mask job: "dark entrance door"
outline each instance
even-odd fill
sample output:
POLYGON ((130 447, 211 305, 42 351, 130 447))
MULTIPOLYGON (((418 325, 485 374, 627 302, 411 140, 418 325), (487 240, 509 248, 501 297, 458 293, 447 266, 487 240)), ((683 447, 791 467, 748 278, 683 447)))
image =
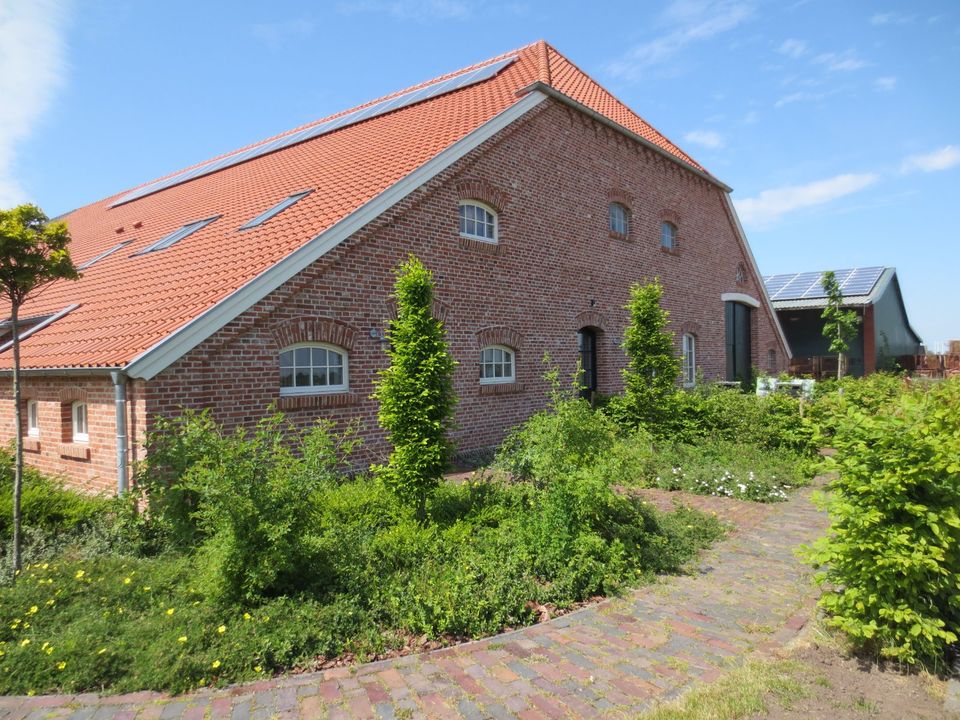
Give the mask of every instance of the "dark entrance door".
POLYGON ((729 301, 725 305, 726 345, 726 380, 731 381, 749 382, 751 378, 751 360, 750 307, 741 303, 729 301))
POLYGON ((597 389, 597 366, 596 343, 596 331, 590 328, 583 328, 578 333, 578 342, 582 372, 581 383, 582 387, 581 396, 591 401, 597 389))

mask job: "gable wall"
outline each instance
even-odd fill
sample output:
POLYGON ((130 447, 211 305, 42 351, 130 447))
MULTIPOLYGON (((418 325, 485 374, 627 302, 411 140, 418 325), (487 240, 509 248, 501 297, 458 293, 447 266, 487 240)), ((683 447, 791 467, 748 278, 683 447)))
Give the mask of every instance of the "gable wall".
MULTIPOLYGON (((750 266, 739 247, 719 189, 617 133, 550 100, 464 158, 218 332, 147 384, 147 413, 177 414, 181 407, 212 407, 216 418, 229 426, 252 423, 274 402, 300 425, 322 416, 343 422, 358 416, 365 427, 366 460, 381 455, 387 449, 376 426, 376 404, 369 399, 376 370, 387 362, 379 338, 391 316, 392 269, 409 253, 416 253, 433 271, 457 367, 455 385, 460 400, 455 438, 463 451, 500 442, 505 431, 543 406, 547 387, 541 378, 545 351, 568 377, 577 363, 577 330, 584 325, 599 326, 599 391, 617 393, 625 360, 620 349, 629 284, 660 276, 674 329, 697 334, 698 366, 706 378, 722 377, 725 366, 722 292, 742 292, 760 299, 759 279, 750 275, 742 285, 735 282, 737 263, 750 266), (278 397, 277 354, 284 343, 310 336, 350 345, 350 394, 291 399, 278 397), (500 245, 494 248, 458 238, 457 200, 472 195, 500 208, 500 245), (481 336, 517 345, 517 384, 493 390, 478 384, 477 362, 481 336), (612 237, 607 228, 607 207, 612 198, 624 202, 633 212, 629 237, 612 237), (678 253, 660 251, 661 219, 672 219, 681 231, 678 253)), ((776 371, 785 367, 785 355, 765 307, 753 312, 753 364, 766 367, 769 349, 776 351, 776 371)))

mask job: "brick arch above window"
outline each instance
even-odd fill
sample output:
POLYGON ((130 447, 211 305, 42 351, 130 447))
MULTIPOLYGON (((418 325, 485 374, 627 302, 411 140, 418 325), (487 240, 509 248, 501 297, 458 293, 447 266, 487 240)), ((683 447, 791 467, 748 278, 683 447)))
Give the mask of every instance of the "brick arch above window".
POLYGON ((59 398, 61 403, 68 404, 75 402, 89 402, 87 390, 81 387, 75 386, 71 386, 60 389, 59 398))
POLYGON ((607 198, 608 202, 617 202, 624 206, 629 210, 633 204, 633 196, 625 190, 621 189, 611 189, 607 191, 607 198))
POLYGON ((475 200, 485 203, 498 213, 502 212, 509 202, 509 196, 507 192, 485 179, 466 179, 457 183, 456 188, 459 201, 475 200))
POLYGON ((579 330, 585 327, 593 327, 605 332, 605 320, 603 315, 595 310, 591 309, 578 313, 574 318, 574 329, 579 330))
POLYGON ((278 325, 271 329, 275 344, 279 349, 300 343, 316 342, 338 346, 348 351, 352 351, 358 332, 354 326, 332 318, 311 316, 289 320, 278 325))
POLYGON ((681 221, 681 216, 676 210, 670 209, 661 209, 659 216, 660 222, 670 222, 679 228, 681 221))
POLYGON ((490 326, 480 330, 476 334, 477 346, 481 349, 488 346, 495 345, 505 346, 514 350, 520 350, 523 343, 523 337, 520 333, 513 329, 505 326, 490 326))
POLYGON ((699 324, 693 321, 689 321, 681 324, 679 329, 680 331, 680 335, 685 334, 690 334, 696 337, 700 335, 701 329, 699 324))

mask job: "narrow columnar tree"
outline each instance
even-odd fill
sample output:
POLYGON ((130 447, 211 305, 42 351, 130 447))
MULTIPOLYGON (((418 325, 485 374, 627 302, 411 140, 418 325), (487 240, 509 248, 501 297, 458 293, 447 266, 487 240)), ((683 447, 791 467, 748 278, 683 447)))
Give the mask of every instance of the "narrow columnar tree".
POLYGON ((626 307, 631 318, 625 332, 623 347, 629 363, 623 373, 625 385, 626 403, 638 424, 650 425, 659 422, 669 410, 669 398, 676 390, 676 382, 680 372, 680 360, 675 351, 672 332, 666 329, 670 313, 660 305, 664 289, 657 278, 645 285, 635 284, 630 288, 630 299, 626 307))
POLYGON ((431 272, 413 255, 399 267, 395 288, 397 316, 387 331, 389 367, 381 371, 374 396, 380 402, 379 421, 393 447, 387 466, 379 468, 391 488, 405 502, 415 505, 418 521, 425 522, 427 499, 439 484, 448 466, 451 449, 447 434, 456 401, 452 379, 455 363, 448 348, 443 323, 433 315, 433 280, 431 272))
POLYGON ((66 225, 61 222, 51 222, 37 206, 25 204, 6 211, 0 210, 0 289, 8 301, 12 334, 15 451, 15 464, 13 486, 13 534, 12 565, 14 576, 21 567, 21 501, 23 470, 20 365, 19 312, 24 302, 38 289, 59 279, 75 279, 79 276, 67 249, 70 238, 66 225))
POLYGON ((823 330, 824 337, 830 341, 829 352, 837 354, 838 361, 837 376, 838 381, 845 372, 845 355, 849 347, 850 341, 855 337, 860 319, 853 310, 843 310, 843 295, 833 271, 827 271, 824 275, 821 282, 827 297, 827 304, 822 313, 821 317, 825 322, 823 330))

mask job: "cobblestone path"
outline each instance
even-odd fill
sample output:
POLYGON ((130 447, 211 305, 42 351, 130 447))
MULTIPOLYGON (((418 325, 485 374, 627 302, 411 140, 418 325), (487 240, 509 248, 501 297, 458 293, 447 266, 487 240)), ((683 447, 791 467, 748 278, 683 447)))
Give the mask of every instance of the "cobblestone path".
POLYGON ((744 520, 739 531, 703 555, 693 575, 667 578, 659 583, 545 623, 478 642, 371 664, 283 678, 170 698, 151 693, 99 698, 95 695, 0 698, 0 718, 68 718, 79 720, 169 718, 229 718, 233 720, 280 718, 495 718, 628 717, 663 700, 676 697, 696 682, 711 682, 748 653, 773 650, 792 639, 812 615, 814 597, 808 570, 795 558, 794 548, 815 538, 826 528, 826 518, 811 505, 809 488, 781 504, 748 511, 733 505, 718 514, 744 520))

